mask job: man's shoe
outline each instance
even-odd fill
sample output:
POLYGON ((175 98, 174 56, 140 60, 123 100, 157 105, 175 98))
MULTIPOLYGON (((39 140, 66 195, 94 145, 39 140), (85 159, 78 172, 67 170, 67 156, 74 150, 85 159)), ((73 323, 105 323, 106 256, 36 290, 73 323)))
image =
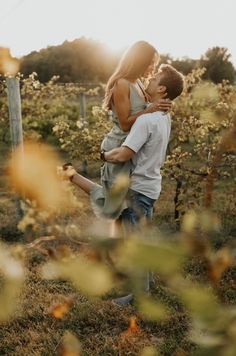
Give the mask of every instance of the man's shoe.
POLYGON ((133 302, 133 294, 130 294, 119 298, 113 299, 112 302, 114 305, 122 306, 129 305, 133 302))

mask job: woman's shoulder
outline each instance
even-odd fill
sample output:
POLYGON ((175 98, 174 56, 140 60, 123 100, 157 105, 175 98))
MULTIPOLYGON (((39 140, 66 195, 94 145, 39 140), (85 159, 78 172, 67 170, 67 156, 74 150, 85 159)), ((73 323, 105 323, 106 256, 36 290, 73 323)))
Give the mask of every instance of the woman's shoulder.
POLYGON ((113 92, 113 96, 114 95, 120 98, 123 97, 127 97, 129 94, 130 90, 129 81, 123 78, 119 78, 114 86, 113 92))
POLYGON ((122 90, 126 88, 126 89, 129 88, 130 83, 127 79, 123 78, 119 78, 116 82, 115 84, 115 88, 118 89, 122 89, 122 90))

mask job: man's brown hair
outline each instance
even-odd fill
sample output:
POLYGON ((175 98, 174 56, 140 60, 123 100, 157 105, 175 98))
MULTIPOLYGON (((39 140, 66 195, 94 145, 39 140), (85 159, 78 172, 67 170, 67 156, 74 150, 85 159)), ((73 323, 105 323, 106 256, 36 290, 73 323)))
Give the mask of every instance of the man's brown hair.
POLYGON ((165 96, 171 100, 173 100, 181 94, 184 88, 184 76, 179 72, 172 66, 168 64, 162 64, 159 69, 161 73, 159 85, 162 85, 166 87, 166 92, 167 96, 165 96))

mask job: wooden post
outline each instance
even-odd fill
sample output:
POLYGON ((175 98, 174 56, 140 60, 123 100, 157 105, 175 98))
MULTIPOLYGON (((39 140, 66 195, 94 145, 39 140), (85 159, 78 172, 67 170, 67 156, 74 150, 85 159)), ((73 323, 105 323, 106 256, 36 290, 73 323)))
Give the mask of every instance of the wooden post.
MULTIPOLYGON (((22 156, 23 160, 23 136, 22 123, 21 108, 20 87, 18 78, 7 78, 7 90, 8 102, 9 112, 10 126, 12 145, 12 151, 15 152, 16 148, 20 149, 22 156)), ((22 211, 20 205, 20 200, 18 196, 16 199, 16 211, 17 219, 20 219, 22 216, 22 211)))
POLYGON ((19 79, 17 78, 7 78, 7 84, 8 102, 9 110, 10 126, 12 142, 12 148, 14 151, 19 144, 22 148, 22 153, 23 151, 23 136, 21 110, 21 103, 20 92, 19 79))
POLYGON ((80 117, 85 118, 86 116, 86 99, 85 94, 83 91, 82 94, 81 92, 79 96, 80 104, 80 117))

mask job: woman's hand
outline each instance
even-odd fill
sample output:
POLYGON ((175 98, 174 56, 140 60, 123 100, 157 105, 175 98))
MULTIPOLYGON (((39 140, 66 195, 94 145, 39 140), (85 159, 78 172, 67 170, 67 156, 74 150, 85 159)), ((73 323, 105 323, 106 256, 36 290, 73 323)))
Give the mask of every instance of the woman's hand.
POLYGON ((148 106, 147 111, 147 112, 151 113, 157 111, 162 111, 166 112, 171 110, 173 106, 173 104, 171 100, 167 99, 159 99, 159 100, 154 102, 148 106))

